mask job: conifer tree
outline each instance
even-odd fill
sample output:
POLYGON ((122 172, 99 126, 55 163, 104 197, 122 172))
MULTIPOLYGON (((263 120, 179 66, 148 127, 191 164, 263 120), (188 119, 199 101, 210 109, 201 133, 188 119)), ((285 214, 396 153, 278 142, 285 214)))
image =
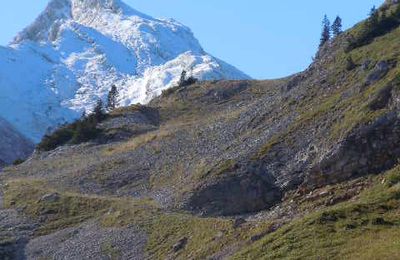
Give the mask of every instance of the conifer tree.
POLYGON ((94 119, 98 122, 102 121, 105 117, 103 101, 100 98, 97 102, 95 107, 93 111, 93 115, 94 119))
POLYGON ((340 35, 343 31, 342 30, 342 19, 338 16, 337 16, 332 25, 332 32, 334 37, 336 37, 340 35))
POLYGON ((328 15, 325 15, 322 24, 323 24, 322 35, 321 33, 320 47, 321 47, 330 40, 331 34, 331 29, 330 22, 327 16, 328 15))
POLYGON ((374 5, 371 9, 369 15, 371 17, 375 16, 377 13, 378 12, 376 6, 374 5))
POLYGON ((376 7, 374 6, 371 8, 369 20, 368 21, 371 27, 373 27, 373 28, 378 25, 379 21, 379 13, 376 7))
POLYGON ((178 83, 178 86, 184 86, 185 84, 187 72, 184 70, 183 70, 181 74, 180 79, 178 83))
POLYGON ((118 91, 117 87, 114 85, 113 85, 110 90, 107 97, 107 110, 110 111, 111 111, 116 108, 117 105, 118 91))

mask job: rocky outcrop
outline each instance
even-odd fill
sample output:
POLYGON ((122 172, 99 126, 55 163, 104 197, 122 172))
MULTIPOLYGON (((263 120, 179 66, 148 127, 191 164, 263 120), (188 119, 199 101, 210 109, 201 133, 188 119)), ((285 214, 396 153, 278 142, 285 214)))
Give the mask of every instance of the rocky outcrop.
POLYGON ((392 168, 398 161, 400 157, 400 119, 397 113, 392 112, 380 118, 370 125, 362 126, 356 129, 341 143, 333 150, 329 156, 312 168, 310 173, 304 182, 304 185, 310 188, 321 187, 329 184, 336 183, 369 174, 373 174, 380 173, 392 168))
POLYGON ((393 67, 395 67, 397 62, 395 61, 379 61, 376 65, 374 69, 370 72, 366 79, 365 85, 370 85, 378 81, 384 77, 393 67))
POLYGON ((274 205, 282 199, 282 193, 279 187, 275 185, 275 180, 273 176, 269 175, 266 170, 253 165, 245 167, 236 166, 219 173, 227 177, 205 185, 198 188, 190 198, 186 207, 190 210, 197 212, 204 215, 234 215, 259 211, 274 205))

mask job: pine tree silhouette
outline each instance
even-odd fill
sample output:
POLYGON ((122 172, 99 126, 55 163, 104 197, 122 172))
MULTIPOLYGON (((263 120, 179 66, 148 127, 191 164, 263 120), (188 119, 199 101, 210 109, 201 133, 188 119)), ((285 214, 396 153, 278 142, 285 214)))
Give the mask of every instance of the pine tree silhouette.
POLYGON ((330 40, 331 36, 331 29, 330 22, 327 16, 328 15, 325 15, 322 24, 323 24, 322 35, 321 33, 320 47, 321 47, 330 40))
POLYGON ((332 32, 334 37, 336 37, 340 35, 343 31, 342 30, 342 19, 338 16, 337 16, 332 25, 332 32))
POLYGON ((113 85, 110 90, 107 97, 107 107, 106 107, 108 111, 111 111, 115 109, 117 105, 118 91, 117 87, 114 85, 113 85))

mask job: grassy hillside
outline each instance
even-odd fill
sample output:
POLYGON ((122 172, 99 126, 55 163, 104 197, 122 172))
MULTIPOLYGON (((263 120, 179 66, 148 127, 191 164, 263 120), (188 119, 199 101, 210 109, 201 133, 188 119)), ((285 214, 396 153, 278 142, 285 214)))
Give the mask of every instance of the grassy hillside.
POLYGON ((400 168, 398 167, 378 177, 374 177, 372 186, 351 200, 309 214, 283 227, 276 232, 268 235, 235 255, 234 259, 363 259, 395 259, 400 258, 400 168))
MULTIPOLYGON (((400 168, 398 164, 400 157, 400 101, 400 29, 398 25, 382 30, 382 24, 369 28, 369 21, 364 21, 321 48, 314 63, 304 72, 282 79, 270 81, 231 81, 199 82, 189 86, 172 88, 146 106, 139 105, 118 109, 88 127, 97 134, 78 143, 71 139, 85 122, 67 126, 48 138, 51 148, 36 152, 27 162, 6 169, 1 176, 0 211, 0 258, 14 258, 21 252, 34 259, 45 259, 66 254, 71 257, 102 257, 111 259, 174 259, 400 259, 400 168), (64 131, 69 132, 67 139, 58 142, 64 131), (93 244, 88 237, 97 238, 98 243, 93 244), (9 226, 17 227, 10 231, 9 226)), ((380 22, 398 21, 398 4, 379 9, 380 22)))
MULTIPOLYGON (((147 238, 145 254, 148 259, 164 259, 168 258, 181 259, 203 259, 212 255, 237 259, 384 259, 395 259, 399 257, 400 241, 400 167, 396 167, 392 170, 379 176, 366 177, 358 179, 351 183, 334 185, 317 190, 308 196, 291 195, 281 204, 281 210, 284 214, 261 215, 241 221, 237 218, 204 218, 181 212, 166 212, 155 201, 143 199, 119 198, 83 195, 78 193, 59 193, 56 200, 47 201, 43 199, 46 194, 52 194, 57 191, 48 188, 47 184, 41 181, 29 179, 17 179, 8 181, 4 189, 4 202, 6 207, 14 207, 22 209, 23 213, 34 218, 43 218, 35 232, 33 237, 41 237, 65 228, 78 225, 90 219, 94 219, 104 228, 128 227, 134 225, 145 231, 147 238), (183 238, 187 238, 187 243, 182 249, 175 252, 173 248, 183 238), (296 213, 295 219, 289 222, 285 214, 295 209, 296 213)), ((118 245, 112 245, 117 255, 122 253, 118 251, 118 245)))

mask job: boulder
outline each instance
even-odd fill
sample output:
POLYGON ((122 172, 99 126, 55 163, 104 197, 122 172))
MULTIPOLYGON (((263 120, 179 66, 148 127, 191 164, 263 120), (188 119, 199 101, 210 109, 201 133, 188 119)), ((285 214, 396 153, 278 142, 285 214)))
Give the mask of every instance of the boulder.
POLYGON ((52 203, 56 202, 60 200, 60 195, 57 193, 49 193, 51 194, 47 194, 41 197, 41 200, 40 198, 39 202, 52 203))
POLYGON ((175 253, 180 251, 180 250, 184 249, 184 248, 186 245, 188 241, 188 238, 186 237, 181 238, 177 243, 175 243, 172 247, 172 249, 175 253))

